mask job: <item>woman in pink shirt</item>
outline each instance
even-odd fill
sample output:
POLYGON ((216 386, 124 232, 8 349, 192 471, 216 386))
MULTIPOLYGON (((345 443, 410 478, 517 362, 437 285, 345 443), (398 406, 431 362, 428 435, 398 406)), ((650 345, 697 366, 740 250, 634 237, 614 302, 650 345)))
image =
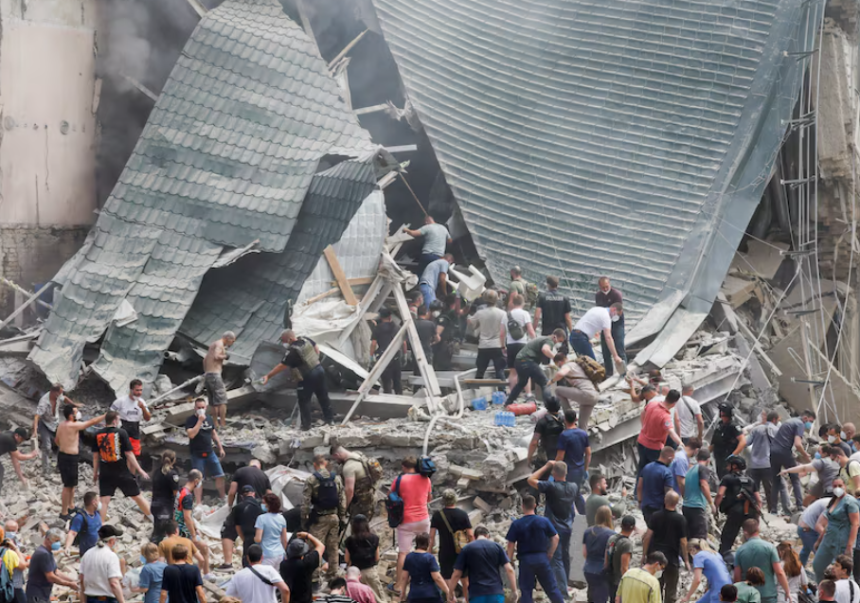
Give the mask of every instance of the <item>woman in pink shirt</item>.
POLYGON ((397 528, 398 558, 397 562, 396 583, 400 583, 406 556, 412 549, 415 536, 419 534, 429 532, 430 522, 428 503, 431 499, 432 491, 432 485, 430 479, 417 473, 417 458, 410 456, 402 460, 402 473, 391 486, 392 491, 396 487, 404 503, 404 510, 403 521, 397 528))

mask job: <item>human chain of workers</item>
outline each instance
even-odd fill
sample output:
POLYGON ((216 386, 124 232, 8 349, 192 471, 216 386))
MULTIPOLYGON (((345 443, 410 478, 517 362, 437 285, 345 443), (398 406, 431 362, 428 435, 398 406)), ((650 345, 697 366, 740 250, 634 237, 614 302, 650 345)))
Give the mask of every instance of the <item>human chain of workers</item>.
MULTIPOLYGON (((642 532, 622 503, 610 504, 605 477, 588 470, 592 456, 586 425, 598 397, 596 384, 624 362, 622 297, 606 277, 599 280, 595 306, 573 325, 569 300, 557 290, 558 279, 547 277, 547 290, 539 295, 514 267, 505 310, 492 289, 467 311, 444 286, 450 258, 444 255, 447 230, 430 220, 412 235, 424 237, 420 289, 410 302, 424 349, 438 369, 450 362, 455 342, 469 329, 479 338, 478 373, 481 378, 491 362, 500 381, 510 367, 510 404, 532 386, 539 388, 546 413, 538 420, 528 454, 536 469, 521 496, 522 516, 511 523, 502 548, 485 526, 472 526, 453 489, 442 492, 443 509, 430 514, 432 460, 407 456, 385 502, 388 525, 395 530, 398 557, 394 583, 377 574, 381 541, 371 528, 382 471, 378 461, 334 444, 329 455, 316 455, 300 508, 284 510, 258 460, 234 472, 229 488, 220 462, 225 453, 216 428, 225 426, 227 397, 220 371, 235 337, 230 331, 211 345, 204 361, 208 401, 200 397, 185 425, 193 468, 184 478, 177 472, 175 452, 165 451, 151 476, 141 469, 141 423, 151 419, 139 379, 103 415, 83 421, 78 405, 57 385, 40 399, 31 432, 23 427, 0 435, 0 456, 8 456, 20 481, 28 485, 20 464, 41 455, 43 474, 52 472, 53 447, 63 487, 61 516, 68 530, 48 529, 40 546, 29 552, 13 518, 0 536, 0 603, 50 603, 54 584, 76 589, 86 603, 125 602, 121 581, 130 562, 114 553, 123 529, 108 522, 109 505, 117 490, 134 500, 152 526, 151 538, 140 546, 140 575, 135 591, 148 603, 206 603, 203 581, 216 579, 211 571, 233 571, 235 541, 241 542, 241 569, 231 577, 225 600, 249 603, 310 603, 315 597, 329 603, 445 602, 504 603, 506 584, 523 603, 531 603, 538 583, 552 603, 568 601, 573 519, 583 514, 587 525, 581 551, 590 602, 647 603, 690 601, 704 588, 700 601, 765 602, 813 600, 806 566, 811 556, 818 601, 860 602, 857 529, 860 522, 860 438, 851 424, 822 426, 817 435, 827 440, 811 457, 803 441, 816 419, 811 410, 780 423, 778 413, 763 413, 760 423, 738 429, 729 405, 719 406, 720 419, 709 445, 703 444, 704 422, 691 385, 669 390, 656 370, 645 380, 628 378, 632 401, 643 404, 636 497, 648 528, 642 532), (214 480, 220 500, 231 508, 221 533, 224 565, 210 568, 210 551, 192 518, 206 477, 214 480), (790 479, 799 519, 798 542, 769 543, 759 536, 762 485, 769 512, 792 513, 784 476, 790 479), (81 507, 76 507, 80 432, 103 422, 93 445, 93 480, 99 489, 84 493, 81 507), (59 570, 54 556, 76 554, 81 555, 77 581, 59 570), (693 577, 688 592, 677 592, 682 565, 693 577), (604 365, 597 364, 591 341, 600 333, 604 365), (799 476, 816 473, 815 483, 804 495, 799 476), (540 365, 552 362, 559 368, 550 383, 540 365), (143 498, 139 479, 151 481, 152 499, 143 498), (708 538, 724 515, 717 548, 708 538), (36 436, 37 448, 25 453, 17 447, 36 436), (642 557, 634 559, 634 538, 642 536, 642 557), (341 577, 341 548, 347 569, 341 577), (567 344, 577 357, 568 362, 567 344)), ((302 429, 311 428, 311 400, 315 394, 328 424, 334 422, 316 343, 287 329, 280 339, 288 347, 283 360, 263 380, 290 369, 297 380, 302 429)), ((397 330, 385 308, 373 333, 373 352, 384 352, 397 330)), ((400 388, 399 361, 382 376, 386 390, 400 388)), ((6 485, 0 462, 0 487, 6 485)))

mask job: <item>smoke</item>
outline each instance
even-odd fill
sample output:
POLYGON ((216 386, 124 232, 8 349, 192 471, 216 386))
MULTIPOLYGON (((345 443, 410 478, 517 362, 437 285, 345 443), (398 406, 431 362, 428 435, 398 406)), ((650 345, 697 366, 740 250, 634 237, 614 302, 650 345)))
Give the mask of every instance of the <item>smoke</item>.
POLYGON ((148 6, 144 3, 124 2, 112 2, 107 4, 104 16, 108 24, 106 31, 106 53, 103 65, 105 75, 111 78, 116 89, 120 93, 128 92, 135 88, 125 75, 139 81, 150 80, 150 62, 152 46, 146 38, 151 22, 148 6))

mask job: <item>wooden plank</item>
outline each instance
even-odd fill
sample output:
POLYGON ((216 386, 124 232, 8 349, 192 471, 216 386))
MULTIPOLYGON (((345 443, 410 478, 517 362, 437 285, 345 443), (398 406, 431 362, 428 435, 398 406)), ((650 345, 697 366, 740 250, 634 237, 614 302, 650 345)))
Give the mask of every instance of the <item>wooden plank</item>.
POLYGON ((323 252, 347 304, 354 306, 358 305, 358 301, 340 264, 335 251, 331 245, 325 248, 323 252))

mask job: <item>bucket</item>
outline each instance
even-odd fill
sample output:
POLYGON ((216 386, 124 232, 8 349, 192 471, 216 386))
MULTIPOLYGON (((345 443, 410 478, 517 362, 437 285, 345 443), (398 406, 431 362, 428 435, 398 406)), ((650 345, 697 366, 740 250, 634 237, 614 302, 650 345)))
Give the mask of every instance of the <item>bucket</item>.
POLYGON ((511 412, 516 416, 533 414, 537 411, 537 407, 536 402, 532 401, 532 402, 521 404, 512 404, 507 407, 507 410, 511 412))

